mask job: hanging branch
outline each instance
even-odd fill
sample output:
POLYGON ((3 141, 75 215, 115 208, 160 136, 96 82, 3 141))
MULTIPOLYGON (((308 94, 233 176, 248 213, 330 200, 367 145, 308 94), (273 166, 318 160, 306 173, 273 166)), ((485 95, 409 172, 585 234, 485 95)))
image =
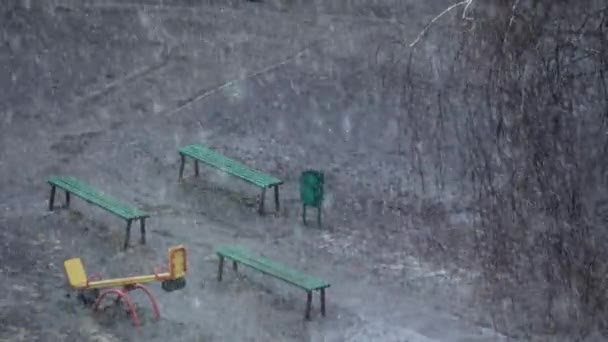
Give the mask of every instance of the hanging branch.
POLYGON ((426 33, 434 23, 444 15, 454 9, 460 6, 464 6, 463 14, 462 15, 462 19, 468 20, 472 20, 473 18, 466 16, 469 6, 472 4, 473 0, 465 0, 458 3, 452 5, 447 8, 438 15, 431 20, 418 35, 414 41, 408 46, 414 47, 426 33))

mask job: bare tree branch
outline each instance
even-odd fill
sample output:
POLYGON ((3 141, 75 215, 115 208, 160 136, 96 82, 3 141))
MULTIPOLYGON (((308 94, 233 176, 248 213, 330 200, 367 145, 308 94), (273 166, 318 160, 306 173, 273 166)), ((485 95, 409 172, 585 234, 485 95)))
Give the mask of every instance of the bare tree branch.
POLYGON ((431 20, 418 35, 414 41, 408 46, 414 47, 426 33, 433 24, 444 15, 456 8, 460 6, 465 6, 463 13, 463 19, 472 19, 467 17, 466 16, 466 12, 468 8, 473 1, 474 0, 465 0, 450 6, 443 11, 438 15, 431 20))

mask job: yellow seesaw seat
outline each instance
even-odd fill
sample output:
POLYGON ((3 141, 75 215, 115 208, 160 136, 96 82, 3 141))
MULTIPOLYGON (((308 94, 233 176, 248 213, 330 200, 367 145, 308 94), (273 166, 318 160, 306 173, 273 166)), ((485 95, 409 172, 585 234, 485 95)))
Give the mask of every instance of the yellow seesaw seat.
POLYGON ((88 284, 88 279, 82 262, 80 258, 72 258, 64 262, 64 266, 69 283, 73 288, 78 289, 82 289, 87 288, 88 284))
POLYGON ((125 286, 150 282, 157 281, 176 280, 185 277, 187 268, 186 265, 186 251, 184 245, 178 245, 170 248, 168 252, 169 265, 168 266, 168 271, 160 273, 155 272, 154 274, 102 280, 91 280, 87 275, 83 264, 81 258, 73 258, 69 259, 64 262, 64 267, 70 286, 76 289, 86 289, 125 286))

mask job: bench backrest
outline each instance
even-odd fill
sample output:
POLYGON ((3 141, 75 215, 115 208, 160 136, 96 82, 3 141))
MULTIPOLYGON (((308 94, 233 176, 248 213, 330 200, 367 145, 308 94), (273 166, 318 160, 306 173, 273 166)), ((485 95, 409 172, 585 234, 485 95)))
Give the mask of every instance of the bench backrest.
POLYGON ((170 248, 168 252, 169 262, 169 271, 172 279, 175 279, 185 277, 187 269, 187 263, 186 250, 183 245, 179 245, 170 248))
POLYGON ((83 288, 87 287, 88 282, 86 272, 83 264, 80 258, 72 258, 64 261, 64 267, 66 275, 68 279, 69 284, 74 288, 83 288))

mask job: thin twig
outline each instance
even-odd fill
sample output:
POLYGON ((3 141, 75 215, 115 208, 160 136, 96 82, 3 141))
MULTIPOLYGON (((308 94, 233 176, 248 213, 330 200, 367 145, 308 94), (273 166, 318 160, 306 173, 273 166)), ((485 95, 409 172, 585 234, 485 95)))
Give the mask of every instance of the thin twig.
POLYGON ((467 19, 469 18, 464 15, 466 15, 466 11, 472 2, 474 0, 465 0, 450 6, 443 11, 429 22, 425 27, 418 35, 417 38, 408 46, 412 47, 418 43, 419 41, 433 24, 441 17, 455 8, 463 5, 465 6, 465 10, 463 13, 463 18, 467 19))
POLYGON ((467 4, 466 4, 464 9, 463 10, 462 19, 469 20, 473 20, 473 18, 472 17, 468 17, 467 14, 469 7, 473 2, 473 0, 468 0, 467 4))
POLYGON ((517 8, 520 2, 520 0, 516 0, 513 5, 512 10, 512 14, 510 20, 509 19, 508 29, 510 29, 515 19, 516 13, 517 8))

